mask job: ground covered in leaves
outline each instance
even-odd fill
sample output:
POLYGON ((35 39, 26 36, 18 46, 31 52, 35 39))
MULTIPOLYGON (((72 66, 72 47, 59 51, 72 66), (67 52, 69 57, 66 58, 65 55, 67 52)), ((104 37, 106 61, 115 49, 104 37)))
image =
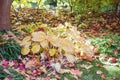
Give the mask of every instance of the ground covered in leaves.
POLYGON ((11 31, 6 31, 0 32, 0 80, 119 80, 120 78, 120 44, 120 28, 119 30, 120 24, 120 14, 114 15, 115 14, 111 12, 105 13, 83 13, 88 15, 86 15, 86 16, 81 13, 70 13, 67 11, 63 11, 59 12, 54 10, 47 10, 41 9, 43 10, 27 9, 23 9, 19 10, 13 10, 11 13, 12 26, 13 30, 11 31))

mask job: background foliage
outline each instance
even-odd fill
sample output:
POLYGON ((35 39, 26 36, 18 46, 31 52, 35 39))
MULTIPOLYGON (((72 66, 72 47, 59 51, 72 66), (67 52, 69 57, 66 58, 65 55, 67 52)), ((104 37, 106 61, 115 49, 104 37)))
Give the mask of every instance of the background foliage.
POLYGON ((64 8, 68 9, 67 8, 71 10, 72 11, 78 11, 76 12, 87 10, 97 11, 101 12, 102 11, 106 11, 111 10, 109 11, 113 10, 112 11, 120 10, 120 1, 118 0, 15 0, 13 1, 13 5, 15 8, 18 7, 16 8, 21 7, 23 8, 24 7, 32 8, 30 7, 35 8, 48 8, 51 6, 48 4, 53 3, 52 5, 56 4, 52 2, 56 2, 57 3, 57 7, 60 8, 64 8))

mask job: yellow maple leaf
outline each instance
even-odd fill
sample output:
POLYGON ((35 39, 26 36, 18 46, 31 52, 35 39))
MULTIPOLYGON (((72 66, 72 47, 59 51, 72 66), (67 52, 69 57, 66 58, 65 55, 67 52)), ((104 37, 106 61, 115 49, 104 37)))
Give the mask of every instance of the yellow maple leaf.
POLYGON ((55 56, 56 52, 56 49, 50 49, 49 52, 50 56, 55 56))
POLYGON ((24 55, 25 55, 29 54, 30 50, 28 47, 23 47, 21 50, 21 54, 24 55))
POLYGON ((31 50, 33 54, 35 54, 39 52, 40 50, 40 44, 36 43, 37 44, 33 44, 31 50))

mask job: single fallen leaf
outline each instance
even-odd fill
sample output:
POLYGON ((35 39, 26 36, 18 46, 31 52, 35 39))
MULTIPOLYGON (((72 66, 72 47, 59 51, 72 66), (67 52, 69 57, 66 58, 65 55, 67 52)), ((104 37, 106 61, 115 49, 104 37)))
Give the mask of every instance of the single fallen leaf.
POLYGON ((46 38, 47 38, 45 33, 41 31, 37 31, 39 32, 33 32, 32 35, 32 41, 40 42, 46 40, 46 38))
POLYGON ((56 72, 58 72, 59 73, 61 69, 61 64, 59 63, 55 63, 54 67, 55 67, 56 72))
POLYGON ((71 41, 67 39, 62 39, 60 46, 60 48, 61 48, 67 53, 74 53, 74 46, 72 42, 73 41, 71 41))
POLYGON ((30 50, 28 47, 23 47, 21 50, 21 54, 24 55, 25 55, 29 54, 30 50))
POLYGON ((30 60, 25 64, 26 68, 35 67, 35 61, 34 60, 30 60))
POLYGON ((29 70, 26 70, 27 75, 28 74, 32 74, 33 72, 32 71, 28 69, 29 70))
POLYGON ((76 66, 74 65, 76 64, 73 63, 69 64, 70 69, 71 68, 74 68, 76 66))
POLYGON ((93 61, 93 57, 90 55, 88 55, 84 53, 84 56, 81 56, 83 60, 84 59, 89 61, 93 61))
POLYGON ((19 67, 20 70, 24 70, 25 68, 25 64, 20 64, 19 67))
POLYGON ((12 74, 8 71, 10 70, 4 69, 3 70, 4 72, 8 74, 12 74))
POLYGON ((94 66, 90 65, 89 66, 85 64, 82 64, 81 67, 87 69, 87 70, 93 67, 94 66))
POLYGON ((91 61, 93 61, 93 57, 90 55, 86 55, 86 60, 91 61))
POLYGON ((99 70, 95 73, 97 74, 101 74, 104 73, 100 70, 99 70))
POLYGON ((13 61, 9 61, 9 66, 12 67, 14 66, 14 62, 13 61))
POLYGON ((27 36, 22 40, 23 44, 25 42, 27 42, 31 40, 31 36, 27 36))
POLYGON ((101 78, 106 79, 107 75, 106 77, 106 74, 102 74, 101 77, 101 78))
POLYGON ((41 47, 45 49, 48 48, 48 41, 47 40, 43 40, 45 41, 40 42, 40 45, 43 46, 41 47))
POLYGON ((7 67, 9 63, 7 60, 2 60, 4 61, 1 61, 0 65, 5 66, 3 67, 7 67))
POLYGON ((74 55, 70 54, 65 54, 66 57, 68 62, 73 63, 77 60, 76 59, 74 55))
POLYGON ((46 56, 44 52, 43 52, 39 55, 41 56, 41 60, 44 60, 46 56))
POLYGON ((56 52, 56 49, 52 48, 54 49, 50 49, 49 52, 50 56, 55 56, 56 52))
POLYGON ((110 62, 115 63, 117 62, 117 59, 114 57, 110 57, 109 60, 110 62))
POLYGON ((56 47, 60 46, 61 39, 56 36, 57 35, 52 34, 48 34, 48 40, 52 45, 56 47))
POLYGON ((24 47, 30 47, 31 45, 31 41, 27 41, 29 42, 22 42, 20 45, 24 47))
POLYGON ((40 50, 40 44, 37 44, 37 43, 33 45, 31 49, 32 53, 35 54, 39 52, 40 50))
POLYGON ((82 76, 82 72, 80 71, 79 70, 79 69, 74 70, 73 68, 71 71, 70 69, 70 73, 78 77, 81 77, 82 76))
POLYGON ((61 69, 59 73, 63 74, 66 73, 70 73, 70 70, 66 69, 61 69))

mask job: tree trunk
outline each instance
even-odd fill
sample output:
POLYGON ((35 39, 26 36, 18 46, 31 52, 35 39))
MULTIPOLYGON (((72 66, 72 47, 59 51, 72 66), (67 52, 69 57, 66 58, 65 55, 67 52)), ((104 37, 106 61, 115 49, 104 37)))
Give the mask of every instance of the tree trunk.
POLYGON ((5 30, 10 30, 11 29, 10 24, 10 11, 12 0, 0 0, 0 31, 5 30))
POLYGON ((115 5, 115 10, 117 13, 118 9, 119 3, 118 1, 115 5))
POLYGON ((120 1, 118 0, 113 0, 114 4, 114 11, 117 12, 118 10, 119 3, 120 1))

